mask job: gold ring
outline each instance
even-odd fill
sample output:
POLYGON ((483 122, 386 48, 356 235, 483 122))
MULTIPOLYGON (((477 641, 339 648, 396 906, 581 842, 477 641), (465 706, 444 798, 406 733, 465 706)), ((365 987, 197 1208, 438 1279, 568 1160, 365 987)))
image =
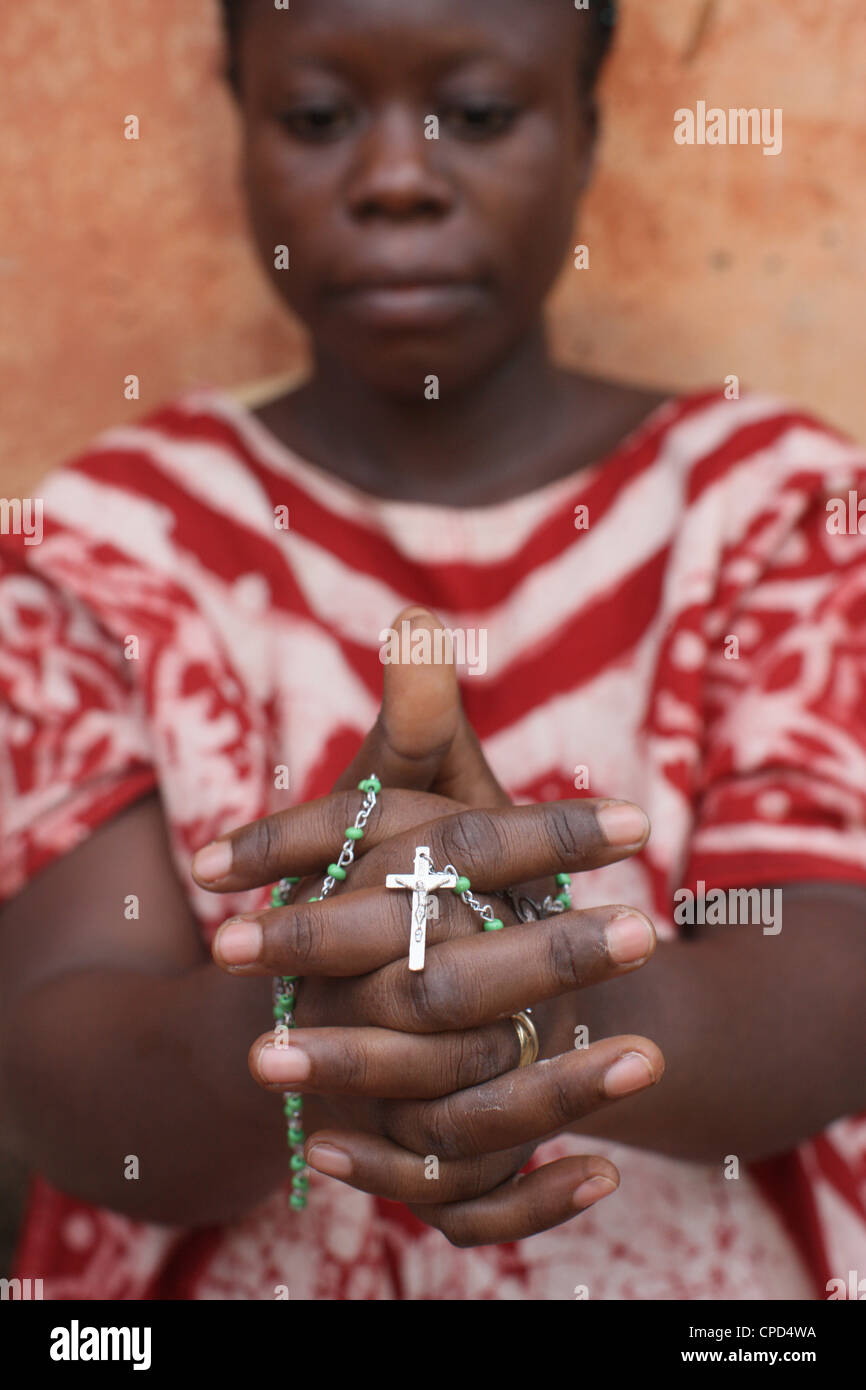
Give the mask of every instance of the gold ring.
POLYGON ((535 1026, 527 1011, 520 1011, 510 1017, 516 1031, 520 1045, 520 1056, 517 1069, 532 1065, 539 1055, 539 1040, 535 1026))

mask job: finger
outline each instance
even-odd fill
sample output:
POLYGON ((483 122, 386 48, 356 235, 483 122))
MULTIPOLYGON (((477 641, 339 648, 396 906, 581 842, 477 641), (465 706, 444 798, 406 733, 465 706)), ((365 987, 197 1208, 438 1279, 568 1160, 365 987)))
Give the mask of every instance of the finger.
POLYGON ((428 845, 437 872, 450 863, 471 882, 473 890, 497 892, 508 886, 560 872, 580 872, 605 866, 640 851, 649 836, 649 823, 644 811, 630 803, 599 799, 579 798, 490 809, 471 808, 441 815, 426 824, 416 822, 411 830, 398 832, 385 843, 373 844, 351 873, 353 889, 384 882, 387 874, 411 868, 417 844, 428 845))
MULTIPOLYGON (((192 862, 192 875, 200 885, 216 892, 242 891, 275 882, 285 875, 301 876, 323 872, 330 858, 338 853, 363 804, 364 794, 356 787, 286 809, 241 826, 198 851, 192 862)), ((354 849, 359 858, 381 842, 444 813, 460 810, 461 805, 431 794, 391 788, 385 797, 380 797, 354 849)))
POLYGON ((250 1048, 249 1063, 251 1074, 266 1090, 368 1097, 433 1099, 486 1081, 518 1066, 520 1050, 516 1029, 509 1019, 485 1027, 451 1034, 413 1035, 375 1028, 316 1027, 292 1029, 288 1045, 281 1045, 273 1033, 263 1034, 250 1048))
POLYGON ((442 1232, 452 1245, 463 1248, 519 1241, 563 1223, 615 1191, 619 1184, 619 1174, 614 1165, 601 1157, 575 1156, 545 1164, 526 1175, 520 1174, 483 1196, 472 1200, 434 1206, 410 1206, 413 1213, 442 1232))
POLYGON ((532 1156, 530 1145, 478 1159, 440 1162, 433 1154, 425 1156, 409 1152, 383 1136, 362 1131, 316 1131, 305 1143, 305 1158, 310 1167, 367 1193, 393 1201, 436 1204, 477 1198, 511 1178, 532 1156))
MULTIPOLYGON (((655 950, 656 938, 652 923, 635 909, 619 906, 571 910, 506 931, 484 932, 443 941, 431 948, 423 971, 409 972, 404 951, 402 958, 359 978, 330 980, 329 1003, 335 1021, 351 1028, 368 1024, 410 1033, 432 1033, 477 1027, 520 1011, 526 1000, 543 1001, 641 968, 655 950)), ((314 975, 317 963, 307 957, 301 969, 266 970, 270 973, 314 975)))
POLYGON ((397 896, 368 889, 336 898, 231 918, 219 927, 212 946, 213 960, 230 973, 249 975, 324 977, 346 980, 346 990, 334 994, 333 1009, 342 1023, 353 1028, 369 1022, 397 1030, 430 1032, 473 1027, 520 1008, 514 998, 542 1000, 640 968, 654 952, 657 940, 651 921, 635 909, 617 905, 568 910, 507 933, 482 931, 478 920, 459 899, 446 900, 438 917, 428 920, 428 956, 423 972, 408 972, 405 906, 397 896))
POLYGON ((410 659, 383 660, 383 696, 379 716, 353 762, 335 785, 335 790, 351 788, 373 771, 385 786, 433 790, 464 804, 495 806, 511 802, 489 767, 478 740, 465 715, 460 696, 452 641, 441 639, 450 630, 429 610, 413 604, 398 614, 391 630, 399 640, 392 645, 402 659, 427 652, 438 659, 416 663, 410 659))
MULTIPOLYGON (((604 866, 641 849, 650 832, 646 814, 632 803, 585 798, 493 809, 450 807, 445 800, 428 793, 385 788, 355 848, 357 860, 352 869, 352 887, 384 882, 386 875, 413 861, 416 844, 429 844, 438 868, 451 860, 480 889, 493 889, 561 871, 580 871, 604 866)), ((326 856, 342 843, 363 802, 358 790, 336 793, 259 819, 233 831, 196 853, 192 867, 195 880, 216 891, 241 891, 276 881, 285 874, 303 875, 321 870, 326 856)))
MULTIPOLYGON (((219 926, 212 947, 213 960, 230 973, 345 977, 363 975, 407 957, 409 935, 406 897, 403 893, 385 892, 380 888, 368 888, 322 900, 318 899, 231 917, 219 926)), ((436 900, 439 915, 428 918, 427 946, 454 936, 476 935, 481 927, 480 919, 452 893, 436 900)), ((517 919, 508 906, 497 904, 500 920, 512 925, 517 919)))
POLYGON ((664 1059, 658 1047, 645 1037, 626 1035, 599 1041, 586 1050, 576 1050, 500 1075, 491 1080, 435 1100, 423 1102, 391 1102, 383 1112, 386 1134, 403 1147, 416 1152, 436 1154, 440 1159, 468 1158, 527 1143, 536 1143, 627 1096, 655 1086, 664 1074, 664 1059))
POLYGON ((318 1132, 306 1141, 305 1158, 310 1167, 373 1195, 412 1204, 412 1210, 425 1222, 440 1229, 453 1244, 460 1246, 495 1244, 522 1239, 563 1222, 616 1189, 620 1176, 612 1163, 601 1157, 575 1156, 544 1165, 527 1175, 518 1174, 478 1194, 502 1166, 512 1167, 521 1152, 495 1156, 491 1161, 450 1164, 406 1152, 381 1136, 343 1130, 318 1132), (468 1187, 471 1195, 455 1200, 455 1195, 468 1187))

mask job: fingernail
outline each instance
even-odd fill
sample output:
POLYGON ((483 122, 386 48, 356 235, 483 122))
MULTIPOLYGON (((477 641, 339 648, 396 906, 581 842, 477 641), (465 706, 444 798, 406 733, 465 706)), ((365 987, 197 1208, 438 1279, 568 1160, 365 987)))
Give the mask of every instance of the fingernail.
POLYGON ((263 935, 262 928, 258 921, 252 920, 231 919, 220 926, 214 941, 213 954, 226 965, 245 965, 255 963, 260 956, 263 944, 263 935))
POLYGON ((578 1210, 582 1210, 616 1190, 618 1185, 609 1178, 599 1175, 582 1183, 575 1191, 573 1195, 573 1203, 578 1210))
POLYGON ((612 920, 605 929, 605 940, 608 955, 613 962, 619 964, 633 963, 646 957, 651 953, 654 943, 654 935, 652 927, 646 919, 635 914, 629 914, 612 920))
POLYGON ((655 1078, 648 1060, 641 1053, 628 1053, 616 1061, 605 1074, 603 1086, 604 1092, 609 1098, 620 1097, 644 1088, 654 1083, 655 1078))
POLYGON ((197 877, 206 881, 216 881, 226 876, 230 873, 232 865, 232 850, 230 842, 223 840, 218 840, 207 845, 197 852, 192 861, 192 867, 197 877))
POLYGON ((262 1080, 271 1083, 296 1083, 304 1080, 309 1076, 311 1069, 311 1058, 296 1045, 287 1046, 266 1046, 259 1052, 257 1064, 258 1073, 262 1080))
POLYGON ((649 828, 648 818, 640 808, 629 803, 616 803, 605 806, 597 812, 597 818, 603 833, 609 844, 619 846, 635 843, 643 839, 649 828))
POLYGON ((314 1144, 305 1154, 308 1165, 323 1174, 343 1179, 349 1177, 352 1171, 352 1160, 348 1154, 329 1144, 314 1144))

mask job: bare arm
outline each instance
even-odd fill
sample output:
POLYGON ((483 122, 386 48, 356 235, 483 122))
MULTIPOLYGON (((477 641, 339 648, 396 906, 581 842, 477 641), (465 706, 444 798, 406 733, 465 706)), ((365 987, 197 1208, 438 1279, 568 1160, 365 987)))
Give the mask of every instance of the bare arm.
POLYGON ((627 1028, 653 1037, 665 1053, 666 1071, 659 1088, 573 1126, 575 1132, 612 1138, 687 1159, 716 1163, 729 1153, 750 1162, 790 1149, 841 1116, 866 1109, 866 1014, 863 1004, 863 982, 866 977, 866 892, 850 885, 802 884, 783 889, 783 928, 777 936, 763 935, 760 925, 702 927, 699 939, 660 943, 646 969, 557 1002, 551 1024, 560 1047, 573 1046, 575 1024, 588 1025, 590 1041, 627 1028))
POLYGON ((211 962, 172 864, 159 799, 155 794, 130 807, 67 856, 48 867, 0 911, 0 1091, 21 1155, 48 1179, 70 1193, 140 1219, 169 1224, 200 1225, 235 1218, 273 1190, 287 1174, 287 1157, 279 1098, 265 1093, 250 1078, 246 1057, 251 1041, 269 1025, 270 981, 230 979, 211 962), (132 892, 140 898, 140 920, 125 920, 124 899, 132 892), (139 1158, 138 1180, 123 1176, 130 1155, 139 1158))

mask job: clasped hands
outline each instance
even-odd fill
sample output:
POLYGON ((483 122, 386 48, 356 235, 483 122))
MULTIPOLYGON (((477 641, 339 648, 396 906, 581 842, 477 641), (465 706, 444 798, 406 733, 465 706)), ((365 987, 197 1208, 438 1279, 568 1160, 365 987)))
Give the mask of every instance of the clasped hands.
MULTIPOLYGON (((639 851, 650 832, 645 815, 629 803, 580 799, 515 807, 496 780, 462 709, 453 665, 415 666, 385 665, 383 702, 376 724, 332 794, 233 830, 197 855, 192 872, 203 888, 232 893, 273 883, 286 875, 302 875, 291 905, 241 915, 222 925, 213 944, 214 961, 230 973, 301 976, 290 1047, 268 1032, 253 1042, 248 1059, 253 1076, 267 1091, 303 1093, 308 1166, 374 1195, 401 1202, 459 1247, 515 1241, 562 1223, 617 1188, 620 1174, 600 1156, 575 1155, 520 1173, 539 1142, 660 1079, 665 1065, 658 1047, 643 1036, 616 1036, 576 1050, 573 1030, 580 1017, 574 991, 638 969, 656 947, 653 927, 642 914, 620 905, 569 911, 521 924, 501 890, 511 886, 543 898, 557 873, 596 869, 639 851), (436 869, 453 862, 484 901, 492 899, 506 930, 486 934, 466 904, 446 889, 437 895, 438 915, 429 920, 425 970, 409 972, 410 897, 384 888, 386 875, 411 866, 416 844, 429 845, 436 869), (374 771, 384 786, 345 881, 325 900, 309 903, 363 801, 356 783, 374 771), (511 1015, 531 1005, 541 1044, 540 1060, 518 1071, 519 1041, 511 1015)), ((397 617, 433 628, 439 620, 413 607, 397 617)))

